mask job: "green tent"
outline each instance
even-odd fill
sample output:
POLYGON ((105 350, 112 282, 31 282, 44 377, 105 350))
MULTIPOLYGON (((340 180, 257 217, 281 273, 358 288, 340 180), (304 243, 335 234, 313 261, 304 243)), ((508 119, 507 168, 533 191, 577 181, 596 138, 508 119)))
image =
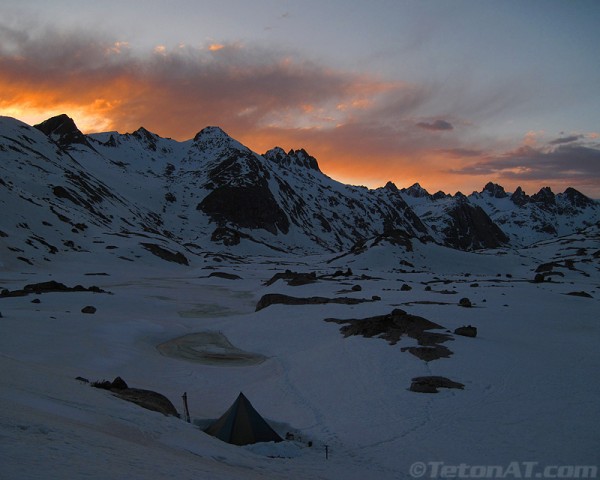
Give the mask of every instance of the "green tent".
POLYGON ((260 442, 279 442, 283 440, 267 423, 251 404, 249 400, 240 392, 239 396, 229 409, 217 420, 205 430, 205 432, 226 442, 236 445, 243 445, 252 444, 260 442))

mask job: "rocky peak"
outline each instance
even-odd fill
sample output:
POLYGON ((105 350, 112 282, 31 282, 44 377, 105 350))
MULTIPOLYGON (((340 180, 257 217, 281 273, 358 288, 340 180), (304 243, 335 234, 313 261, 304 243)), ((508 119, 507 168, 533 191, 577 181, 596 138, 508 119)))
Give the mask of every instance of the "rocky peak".
POLYGON ((435 200, 440 200, 446 198, 450 195, 440 190, 439 191, 432 195, 432 199, 435 200))
POLYGON ((569 186, 562 195, 569 203, 575 207, 580 208, 585 208, 596 204, 594 201, 577 190, 569 186))
POLYGON ((74 121, 70 117, 65 114, 60 114, 34 126, 34 128, 38 129, 51 138, 61 147, 67 147, 73 144, 83 144, 89 146, 89 144, 85 136, 77 127, 74 121))
POLYGON ((290 150, 287 154, 281 147, 276 147, 263 154, 264 158, 277 164, 283 166, 288 166, 295 165, 317 171, 320 171, 317 160, 306 152, 304 149, 296 150, 290 150))
POLYGON ((481 193, 486 193, 494 198, 506 198, 508 195, 503 187, 497 184, 490 182, 488 182, 483 189, 481 193))
POLYGON ((384 189, 395 193, 396 193, 399 191, 397 187, 393 182, 389 181, 385 184, 384 189))
POLYGON ((428 197, 430 196, 426 189, 422 188, 419 183, 416 183, 414 184, 408 188, 403 190, 404 193, 415 198, 419 198, 428 197))
POLYGON ((543 187, 539 192, 531 196, 530 201, 539 204, 541 208, 548 208, 552 207, 556 205, 556 199, 555 195, 549 187, 543 187))
POLYGON ((513 203, 518 206, 521 207, 528 203, 530 201, 530 197, 526 194, 525 193, 519 185, 513 194, 512 194, 510 198, 513 203))
POLYGON ((140 127, 139 129, 132 133, 132 136, 139 140, 140 140, 153 150, 156 150, 157 146, 156 143, 159 138, 159 136, 149 131, 143 127, 140 127))
POLYGON ((248 149, 231 137, 219 127, 213 126, 207 126, 195 135, 193 142, 199 150, 218 150, 232 147, 238 150, 249 151, 248 149))

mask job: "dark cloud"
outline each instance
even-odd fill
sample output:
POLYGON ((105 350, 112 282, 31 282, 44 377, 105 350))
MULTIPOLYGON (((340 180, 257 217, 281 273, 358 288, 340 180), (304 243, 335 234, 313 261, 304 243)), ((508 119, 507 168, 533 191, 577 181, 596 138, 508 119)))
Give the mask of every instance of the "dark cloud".
POLYGON ((576 141, 584 137, 583 135, 573 135, 565 137, 560 137, 556 139, 549 142, 547 143, 550 145, 557 145, 571 143, 576 141))
POLYGON ((467 175, 497 176, 508 179, 531 181, 533 180, 542 182, 557 180, 564 182, 577 184, 596 185, 600 182, 600 150, 595 146, 567 145, 561 145, 552 149, 543 149, 526 146, 517 149, 511 152, 474 163, 451 172, 467 175))
POLYGON ((420 122, 415 125, 426 130, 437 131, 451 130, 454 128, 452 124, 444 120, 438 119, 430 123, 426 122, 420 122))
POLYGON ((449 155, 453 157, 461 158, 468 157, 481 157, 484 153, 483 151, 478 149, 458 148, 453 148, 451 149, 447 149, 441 150, 441 153, 449 155))

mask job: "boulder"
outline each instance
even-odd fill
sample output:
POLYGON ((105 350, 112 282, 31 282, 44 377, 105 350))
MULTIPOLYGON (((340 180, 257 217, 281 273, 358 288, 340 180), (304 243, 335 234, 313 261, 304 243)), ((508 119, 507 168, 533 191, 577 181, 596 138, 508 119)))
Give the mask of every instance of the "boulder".
POLYGON ((454 330, 454 334, 473 338, 477 336, 477 328, 470 325, 466 326, 459 327, 454 330))
POLYGON ((413 378, 409 390, 420 393, 438 393, 440 388, 445 388, 464 389, 464 384, 453 381, 445 377, 437 376, 424 376, 422 377, 417 377, 413 378))
POLYGON ((459 306, 465 307, 468 308, 472 307, 472 305, 471 300, 466 297, 459 299, 459 306))
POLYGON ((97 309, 95 307, 91 306, 86 306, 81 309, 82 314, 83 313, 88 314, 93 314, 95 313, 97 309))

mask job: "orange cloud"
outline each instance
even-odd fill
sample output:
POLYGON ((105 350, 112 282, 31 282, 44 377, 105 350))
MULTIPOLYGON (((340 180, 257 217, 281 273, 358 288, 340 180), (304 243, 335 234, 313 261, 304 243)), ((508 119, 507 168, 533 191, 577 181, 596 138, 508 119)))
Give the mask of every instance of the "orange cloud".
MULTIPOLYGON (((472 129, 472 122, 446 112, 441 117, 422 113, 426 106, 429 111, 436 92, 431 86, 388 80, 333 69, 288 53, 251 46, 214 43, 203 49, 182 45, 172 50, 162 46, 144 55, 135 55, 129 44, 78 34, 46 33, 44 37, 0 28, 0 111, 32 124, 59 113, 69 113, 83 131, 132 131, 142 126, 160 135, 182 140, 191 138, 206 125, 217 125, 260 154, 277 145, 285 149, 304 148, 318 159, 323 171, 334 178, 371 187, 381 186, 391 179, 401 188, 417 181, 433 192, 439 189, 469 191, 488 181, 489 169, 468 168, 474 165, 483 165, 492 152, 489 148, 461 138, 461 134, 472 129), (432 128, 446 129, 443 135, 430 132, 432 128)), ((526 135, 526 142, 533 146, 540 133, 526 135)))

